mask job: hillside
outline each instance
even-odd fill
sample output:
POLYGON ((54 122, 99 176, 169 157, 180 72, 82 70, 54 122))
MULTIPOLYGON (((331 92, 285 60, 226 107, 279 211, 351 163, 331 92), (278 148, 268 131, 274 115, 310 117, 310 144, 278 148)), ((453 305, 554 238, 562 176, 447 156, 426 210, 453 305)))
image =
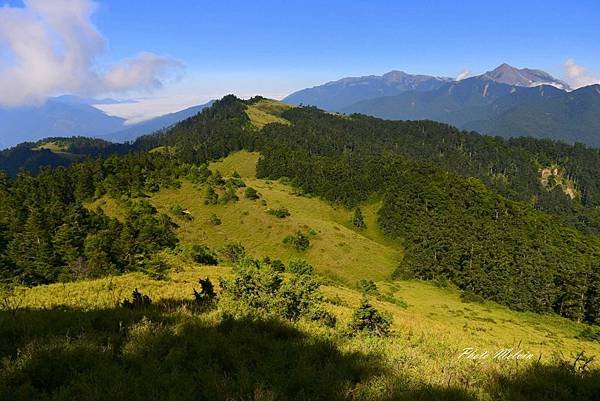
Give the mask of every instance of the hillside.
MULTIPOLYGON (((41 170, 37 175, 0 176, 0 359, 0 399, 23 400, 115 399, 400 400, 595 400, 600 390, 596 356, 599 351, 600 241, 596 228, 598 153, 590 148, 533 140, 508 141, 464 133, 446 125, 430 122, 390 122, 362 116, 343 116, 309 108, 294 107, 259 97, 245 101, 229 96, 166 131, 138 139, 128 153, 84 159, 65 168, 41 170)), ((30 144, 31 151, 58 154, 100 145, 78 138, 30 144)))
MULTIPOLYGON (((207 245, 212 249, 219 249, 228 243, 241 242, 250 254, 259 258, 268 257, 280 259, 286 263, 297 258, 305 259, 318 268, 319 272, 333 279, 354 286, 360 279, 383 280, 391 276, 401 257, 401 251, 395 243, 386 239, 377 227, 377 202, 364 207, 367 230, 354 230, 351 223, 352 212, 343 208, 332 206, 318 199, 301 196, 292 188, 279 182, 255 179, 255 171, 258 154, 242 151, 231 155, 221 161, 211 163, 210 170, 222 172, 227 179, 235 171, 240 173, 245 185, 256 189, 260 195, 260 200, 245 199, 243 187, 236 192, 241 201, 222 205, 204 205, 206 186, 200 186, 184 181, 180 188, 164 189, 149 199, 159 211, 171 215, 178 225, 177 234, 182 246, 190 246, 200 243, 207 245), (315 232, 310 235, 311 246, 308 251, 298 252, 283 244, 283 238, 299 230, 305 232, 315 232), (284 208, 290 212, 290 216, 282 218, 267 214, 269 210, 284 208), (184 218, 173 214, 171 210, 176 205, 190 213, 184 218), (221 220, 221 224, 214 225, 209 217, 214 214, 221 220)), ((124 216, 125 212, 109 198, 103 198, 88 206, 92 210, 98 206, 114 217, 124 216)))
MULTIPOLYGON (((10 319, 0 330, 5 341, 0 349, 1 356, 14 355, 9 346, 28 349, 26 355, 13 356, 0 376, 1 396, 20 400, 19 393, 56 399, 67 397, 96 399, 117 399, 121 397, 136 400, 151 394, 160 400, 175 396, 180 400, 197 399, 199 394, 217 401, 252 393, 257 400, 280 399, 380 400, 485 400, 538 400, 540 395, 551 400, 593 400, 598 387, 598 373, 588 372, 581 376, 566 368, 549 368, 561 356, 553 356, 558 348, 567 362, 583 349, 589 356, 599 352, 597 343, 574 339, 580 329, 572 323, 511 312, 490 304, 481 305, 461 302, 456 292, 417 282, 397 282, 380 286, 408 302, 407 308, 374 299, 374 305, 392 317, 394 334, 386 338, 363 336, 347 337, 342 334, 361 298, 358 291, 330 285, 322 286, 325 307, 338 317, 337 328, 329 328, 305 321, 295 324, 273 321, 264 324, 259 320, 226 320, 225 306, 213 311, 203 312, 195 307, 192 291, 200 277, 217 282, 219 277, 230 278, 232 273, 228 267, 200 267, 188 264, 160 282, 139 274, 60 285, 43 286, 17 293, 11 300, 26 308, 13 314, 23 326, 10 319), (509 347, 527 352, 535 361, 489 360, 475 361, 458 357, 470 347, 492 352, 509 347), (129 296, 133 287, 152 297, 153 305, 139 311, 115 307, 115 302, 129 296), (106 339, 115 345, 105 346, 106 339)), ((10 312, 2 311, 0 316, 6 318, 10 312)))
MULTIPOLYGON (((24 393, 32 397, 104 399, 148 397, 185 400, 201 396, 220 401, 252 393, 255 399, 404 400, 536 400, 542 397, 555 400, 593 400, 599 384, 594 362, 579 371, 589 356, 600 354, 600 342, 585 338, 587 326, 554 316, 512 311, 493 302, 466 301, 457 289, 414 280, 391 280, 390 272, 399 245, 385 239, 377 227, 372 206, 365 205, 366 231, 351 228, 349 211, 300 194, 284 183, 255 178, 253 170, 258 154, 241 151, 210 165, 212 171, 223 171, 226 177, 237 170, 246 184, 256 188, 262 197, 256 201, 244 198, 244 188, 237 189, 240 201, 214 205, 203 204, 203 191, 187 181, 179 188, 163 188, 149 199, 160 210, 170 214, 178 226, 179 248, 159 253, 170 270, 158 280, 142 273, 17 289, 3 295, 5 308, 0 311, 0 318, 7 323, 0 327, 0 357, 7 358, 4 370, 0 369, 0 396, 18 399, 24 393), (308 320, 287 323, 285 319, 263 320, 254 315, 229 315, 235 311, 220 282, 241 276, 224 261, 218 266, 203 266, 191 260, 186 252, 197 242, 215 249, 239 240, 255 258, 305 259, 315 266, 321 282, 322 306, 338 320, 333 328, 308 320), (357 280, 372 279, 377 287, 368 293, 374 306, 392 321, 392 334, 384 337, 344 334, 364 296, 357 280), (284 234, 309 224, 316 232, 308 252, 300 253, 286 249, 279 240, 284 234), (220 298, 217 308, 200 308, 192 295, 199 278, 209 278, 215 285, 220 298), (505 349, 522 352, 526 359, 483 358, 477 361, 460 356, 469 348, 492 353, 505 349), (153 305, 131 310, 117 305, 135 289, 150 297, 153 305), (292 215, 282 219, 267 215, 262 200, 270 207, 286 206, 292 215), (191 221, 171 211, 178 204, 191 211, 191 221), (223 222, 216 227, 209 222, 210 214, 217 214, 223 222), (27 354, 15 354, 14 349, 27 349, 27 354), (575 370, 569 366, 580 354, 575 370), (338 249, 340 239, 345 245, 338 249)), ((121 202, 106 196, 86 206, 91 209, 103 207, 106 213, 122 220, 126 214, 121 202)), ((293 279, 294 273, 284 273, 287 280, 293 279)))
MULTIPOLYGON (((315 216, 291 216, 278 224, 277 237, 271 237, 266 245, 256 245, 262 254, 287 240, 287 252, 277 252, 282 258, 290 258, 291 244, 313 242, 319 246, 305 251, 315 261, 318 249, 336 249, 336 256, 326 263, 328 270, 341 281, 350 281, 359 275, 350 267, 351 280, 339 273, 342 265, 369 265, 352 253, 355 248, 370 250, 364 253, 398 277, 414 277, 430 280, 448 279, 463 290, 517 309, 556 313, 580 321, 596 322, 598 241, 599 223, 597 211, 599 189, 597 177, 598 152, 592 149, 538 141, 506 141, 460 132, 445 125, 429 122, 391 122, 358 116, 346 117, 308 108, 293 107, 258 97, 243 102, 230 95, 203 112, 157 134, 143 137, 133 145, 134 153, 78 163, 55 178, 49 170, 35 179, 40 191, 65 192, 61 201, 66 215, 80 216, 79 202, 108 195, 116 199, 128 199, 123 215, 132 217, 116 224, 93 215, 86 218, 92 240, 107 245, 116 240, 116 248, 97 255, 85 246, 85 236, 80 236, 76 253, 99 259, 96 269, 118 271, 131 269, 159 249, 175 245, 170 206, 189 217, 199 212, 203 219, 188 226, 193 238, 206 232, 208 211, 199 211, 188 199, 203 199, 211 205, 228 205, 241 197, 238 178, 213 173, 205 164, 240 150, 260 152, 256 177, 291 184, 296 193, 326 201, 333 207, 346 209, 344 218, 336 218, 335 223, 349 224, 351 220, 369 220, 367 227, 381 230, 378 237, 404 245, 405 257, 393 259, 387 250, 359 241, 336 225, 313 227, 315 216), (544 185, 543 171, 548 168, 559 169, 570 190, 566 194, 562 185, 544 185), (161 190, 169 195, 155 208, 147 202, 156 198, 161 190), (162 243, 150 242, 151 235, 158 235, 162 243)), ((30 283, 53 282, 72 268, 72 252, 61 245, 64 239, 55 239, 65 217, 58 215, 53 195, 39 207, 50 215, 32 215, 24 197, 31 185, 25 177, 6 184, 9 197, 6 215, 8 261, 15 264, 18 279, 30 283), (22 244, 34 241, 40 224, 48 239, 39 252, 54 255, 49 265, 58 265, 60 270, 31 263, 22 244), (20 241, 19 230, 12 227, 20 227, 32 237, 20 241)), ((252 183, 275 199, 275 206, 267 204, 220 217, 231 224, 211 228, 220 234, 218 247, 233 236, 234 223, 246 220, 244 213, 262 210, 264 214, 249 221, 257 231, 271 224, 266 209, 282 215, 283 201, 295 204, 274 184, 252 183)), ((237 153, 244 176, 252 176, 252 159, 237 153)), ((230 159, 220 162, 233 176, 230 159)), ((8 269, 7 280, 15 279, 8 269)), ((254 232, 245 236, 254 241, 254 232)), ((176 224, 186 228, 186 220, 176 224)), ((316 204, 308 209, 320 210, 316 204)))
POLYGON ((56 167, 60 166, 67 167, 75 162, 83 160, 87 157, 107 156, 111 154, 120 154, 125 153, 130 150, 128 145, 116 144, 100 139, 81 137, 73 137, 67 138, 60 137, 56 138, 48 138, 34 142, 26 142, 5 150, 0 150, 0 171, 4 171, 11 176, 15 176, 20 170, 28 171, 32 173, 36 173, 43 167, 56 167))
POLYGON ((600 123, 597 118, 600 102, 600 93, 595 85, 567 92, 550 85, 544 85, 533 87, 520 87, 494 81, 485 76, 471 78, 445 85, 439 89, 427 92, 408 92, 398 95, 361 101, 342 110, 346 113, 361 113, 392 120, 408 120, 427 119, 448 123, 464 129, 477 131, 486 134, 507 137, 525 136, 558 140, 569 143, 579 142, 598 147, 600 143, 597 129, 600 123))

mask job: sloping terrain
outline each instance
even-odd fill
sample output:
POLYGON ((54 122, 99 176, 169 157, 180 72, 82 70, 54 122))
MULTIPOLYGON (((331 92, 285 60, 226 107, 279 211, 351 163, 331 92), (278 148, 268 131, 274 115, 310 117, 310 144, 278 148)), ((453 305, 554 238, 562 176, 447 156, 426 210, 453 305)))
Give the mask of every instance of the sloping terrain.
POLYGON ((221 205, 204 205, 205 188, 196 186, 184 181, 180 189, 164 189, 152 197, 151 201, 160 211, 168 213, 173 206, 178 205, 190 212, 193 220, 175 220, 179 226, 177 231, 181 241, 184 245, 203 244, 216 249, 230 242, 241 242, 250 254, 261 258, 265 256, 281 259, 285 262, 297 258, 303 258, 314 264, 323 273, 344 282, 354 284, 361 279, 383 280, 390 277, 400 258, 400 251, 371 238, 379 238, 374 207, 365 209, 367 223, 373 235, 369 238, 368 234, 352 229, 351 222, 352 212, 341 208, 334 208, 321 200, 296 195, 291 187, 275 182, 253 179, 254 174, 246 167, 256 160, 256 155, 251 153, 234 154, 221 162, 213 164, 211 168, 217 170, 229 165, 241 174, 246 185, 255 188, 260 195, 260 200, 249 200, 244 197, 244 187, 238 190, 239 201, 221 205), (283 238, 300 230, 310 236, 311 246, 306 252, 298 252, 284 245, 283 238), (287 208, 291 215, 282 219, 268 213, 268 209, 287 208), (217 215, 223 223, 215 226, 209 221, 212 214, 217 215), (235 167, 234 160, 239 164, 239 168, 235 167))
MULTIPOLYGON (((382 293, 407 302, 408 309, 381 299, 377 304, 394 316, 398 329, 450 344, 456 348, 472 346, 486 348, 513 347, 517 344, 535 354, 550 358, 559 350, 566 354, 584 351, 593 354, 600 352, 600 343, 576 339, 586 326, 555 316, 513 311, 492 302, 461 302, 460 293, 451 286, 444 288, 426 282, 393 280, 390 275, 402 256, 401 245, 385 238, 377 227, 376 218, 377 203, 370 203, 363 208, 367 225, 365 230, 355 230, 350 223, 352 213, 344 208, 334 208, 321 200, 295 194, 292 188, 284 184, 254 178, 254 172, 248 168, 258 159, 258 153, 236 152, 223 160, 211 164, 210 168, 220 172, 238 171, 247 185, 257 189, 261 196, 261 200, 251 200, 243 198, 243 189, 239 190, 240 201, 221 205, 204 205, 203 190, 185 181, 179 189, 164 189, 152 196, 151 201, 161 212, 170 213, 172 206, 179 205, 191 212, 192 221, 174 218, 179 226, 177 233, 182 245, 204 244, 216 250, 227 243, 240 242, 254 258, 279 258, 285 262, 296 259, 304 259, 310 262, 321 275, 334 280, 323 289, 329 298, 341 297, 347 305, 358 305, 361 295, 356 289, 359 279, 374 280, 382 293), (312 239, 309 251, 300 253, 283 246, 283 236, 308 227, 318 232, 312 239), (266 214, 267 208, 286 207, 292 215, 282 219, 266 214), (210 221, 211 214, 217 214, 223 224, 215 226, 210 221), (260 204, 265 199, 267 206, 260 204)), ((74 300, 90 297, 94 291, 102 292, 100 283, 109 281, 117 283, 118 292, 112 295, 118 299, 127 295, 127 288, 136 285, 154 298, 186 298, 185 286, 193 285, 195 276, 206 275, 215 280, 221 275, 230 274, 228 268, 216 267, 201 268, 188 260, 167 253, 163 256, 175 270, 164 285, 139 274, 100 280, 91 290, 72 284, 74 300)), ((25 300, 30 305, 50 307, 63 297, 58 296, 52 301, 41 294, 44 288, 59 290, 58 286, 33 288, 25 300)), ((123 219, 117 201, 107 198, 87 206, 93 208, 101 206, 108 215, 123 219)), ((105 291, 98 301, 103 306, 109 306, 113 301, 105 291)), ((348 318, 350 314, 341 307, 340 312, 348 318)))

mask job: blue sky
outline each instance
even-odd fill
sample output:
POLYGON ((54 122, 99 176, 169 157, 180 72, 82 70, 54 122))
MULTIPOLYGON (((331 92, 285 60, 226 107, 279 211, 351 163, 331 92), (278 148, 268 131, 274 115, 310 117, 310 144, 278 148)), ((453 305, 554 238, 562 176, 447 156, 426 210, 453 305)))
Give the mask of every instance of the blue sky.
POLYGON ((443 75, 454 75, 466 68, 476 71, 483 71, 503 62, 517 65, 543 68, 558 75, 562 74, 561 66, 566 58, 572 58, 594 70, 600 70, 600 2, 594 1, 395 1, 265 1, 143 1, 101 0, 95 20, 101 32, 109 39, 111 56, 119 58, 143 48, 161 54, 169 54, 185 62, 190 70, 211 73, 247 71, 268 74, 272 72, 306 74, 308 78, 333 78, 346 74, 380 73, 392 69, 443 75))
MULTIPOLYGON (((177 84, 167 80, 164 88, 136 96, 171 98, 179 97, 182 103, 192 103, 233 92, 245 97, 257 93, 276 98, 295 90, 351 75, 381 74, 393 69, 435 75, 456 76, 466 69, 477 75, 504 62, 517 66, 543 69, 560 78, 565 78, 564 62, 571 58, 595 77, 600 76, 600 2, 594 1, 400 1, 359 0, 353 1, 305 1, 248 0, 197 1, 187 0, 153 1, 98 0, 90 19, 106 42, 107 48, 96 58, 100 66, 118 62, 141 52, 147 52, 177 60, 180 64, 177 84)), ((20 5, 22 1, 9 1, 8 5, 20 5)))

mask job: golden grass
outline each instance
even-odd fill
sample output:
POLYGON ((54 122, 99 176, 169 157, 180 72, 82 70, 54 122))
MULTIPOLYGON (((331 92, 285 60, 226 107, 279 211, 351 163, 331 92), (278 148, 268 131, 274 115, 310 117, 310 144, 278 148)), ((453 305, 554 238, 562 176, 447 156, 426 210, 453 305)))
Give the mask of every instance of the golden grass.
POLYGON ((40 144, 34 148, 32 149, 35 150, 49 150, 53 152, 60 153, 64 153, 67 149, 68 147, 66 143, 61 143, 54 141, 49 141, 40 144))
MULTIPOLYGON (((581 351, 585 351, 587 355, 600 355, 600 343, 575 339, 584 326, 557 316, 543 316, 530 313, 516 312, 492 303, 476 304, 460 302, 458 290, 452 289, 440 289, 429 283, 414 281, 377 282, 381 293, 391 293, 406 300, 409 305, 406 309, 391 303, 372 299, 374 305, 393 317, 393 326, 396 336, 377 342, 377 352, 386 352, 393 358, 412 359, 412 368, 421 373, 434 372, 439 376, 443 366, 468 366, 475 369, 503 369, 514 365, 515 361, 459 361, 458 357, 464 348, 472 347, 482 350, 496 351, 505 348, 520 349, 534 355, 535 362, 541 355, 542 361, 549 361, 554 353, 562 353, 566 359, 581 351)), ((209 277, 218 290, 219 277, 229 278, 232 273, 229 267, 200 266, 185 260, 180 256, 165 253, 164 257, 173 269, 166 280, 154 280, 140 273, 69 283, 61 283, 16 290, 21 308, 49 309, 64 306, 89 310, 115 307, 117 303, 130 296, 135 287, 154 300, 193 300, 193 288, 198 288, 198 278, 209 277)), ((358 291, 350 288, 329 284, 321 287, 326 300, 338 299, 336 303, 326 305, 338 318, 340 328, 345 326, 350 320, 354 308, 360 303, 362 296, 358 291)), ((367 343, 351 342, 351 347, 367 347, 367 343)))
POLYGON ((281 117, 282 112, 293 107, 293 106, 273 100, 265 99, 248 106, 246 110, 246 113, 255 127, 261 129, 266 125, 272 123, 290 124, 289 121, 281 117))
POLYGON ((256 164, 260 155, 258 152, 249 152, 245 150, 233 153, 227 157, 219 161, 209 163, 209 168, 213 173, 218 171, 225 176, 231 176, 236 171, 240 174, 242 178, 254 178, 256 175, 256 164))
POLYGON ((104 196, 92 202, 83 203, 88 210, 94 211, 99 208, 108 216, 116 219, 122 222, 126 220, 126 213, 125 209, 121 206, 120 202, 109 196, 104 196))
POLYGON ((243 189, 238 190, 239 202, 222 205, 205 205, 203 201, 204 189, 184 181, 180 189, 165 189, 152 196, 151 201, 161 212, 168 213, 175 204, 190 210, 193 221, 176 221, 179 225, 177 232, 182 244, 187 245, 202 243, 217 249, 229 242, 241 242, 252 256, 260 258, 267 256, 287 261, 298 258, 306 259, 322 273, 350 284, 364 278, 379 280, 389 278, 401 256, 401 252, 386 245, 375 241, 348 227, 352 212, 341 208, 335 208, 320 200, 294 195, 292 189, 280 183, 268 183, 263 180, 247 179, 246 184, 255 188, 268 205, 264 207, 260 201, 254 201, 243 198, 243 189), (283 238, 298 231, 313 232, 310 248, 304 252, 298 252, 284 245, 283 238), (267 209, 285 207, 292 215, 282 220, 267 213, 267 209), (221 225, 215 226, 208 219, 215 213, 222 221, 221 225))

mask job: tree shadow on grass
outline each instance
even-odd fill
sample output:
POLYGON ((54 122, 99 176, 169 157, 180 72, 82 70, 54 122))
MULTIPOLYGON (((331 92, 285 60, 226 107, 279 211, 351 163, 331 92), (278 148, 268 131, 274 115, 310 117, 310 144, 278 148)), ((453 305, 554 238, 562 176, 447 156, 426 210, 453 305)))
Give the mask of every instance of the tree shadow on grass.
MULTIPOLYGON (((129 310, 121 308, 87 311, 65 308, 53 310, 20 310, 14 316, 0 311, 0 356, 3 360, 0 370, 0 400, 179 400, 381 400, 475 400, 469 391, 459 388, 410 383, 406 378, 395 376, 389 393, 363 391, 370 381, 376 388, 378 378, 392 375, 379 355, 342 351, 332 342, 321 336, 307 335, 291 325, 275 320, 226 319, 218 322, 168 312, 180 305, 174 300, 138 310, 129 310)), ((547 376, 533 371, 516 377, 500 378, 489 389, 501 400, 553 400, 537 393, 550 385, 546 380, 569 385, 564 397, 575 394, 591 401, 595 385, 579 375, 569 376, 564 371, 549 371, 547 376)), ((557 398, 571 401, 576 398, 557 398)))
POLYGON ((600 370, 596 369, 584 371, 578 371, 572 364, 563 362, 552 365, 534 364, 517 374, 497 376, 490 386, 490 392, 494 399, 509 401, 524 401, 541 400, 564 401, 595 401, 600 400, 600 370))

